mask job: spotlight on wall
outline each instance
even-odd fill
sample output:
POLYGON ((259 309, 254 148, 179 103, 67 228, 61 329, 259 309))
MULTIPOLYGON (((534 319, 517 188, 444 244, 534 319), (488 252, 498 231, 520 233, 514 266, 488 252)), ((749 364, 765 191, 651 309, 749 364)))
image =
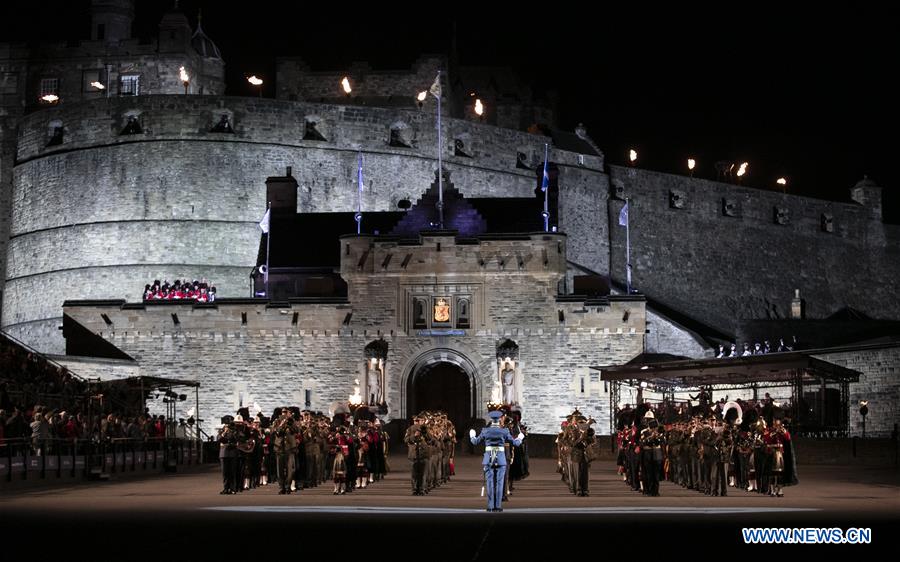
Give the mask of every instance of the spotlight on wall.
POLYGON ((416 97, 417 103, 420 108, 423 107, 424 101, 426 100, 428 91, 424 90, 420 92, 419 92, 416 97))
POLYGON ((633 149, 629 149, 629 161, 631 166, 635 165, 638 155, 637 151, 633 149))
POLYGON ((101 83, 98 81, 94 81, 89 84, 93 87, 98 90, 104 90, 105 86, 101 83))
POLYGON ((484 106, 480 99, 476 99, 475 102, 474 111, 479 117, 483 119, 484 110, 484 106))
POLYGON ((696 165, 696 160, 692 158, 687 159, 687 163, 690 175, 692 178, 696 165))
POLYGON ((58 95, 52 94, 47 94, 39 98, 43 101, 49 103, 57 103, 60 99, 58 95))
POLYGON ((341 81, 341 85, 345 93, 349 98, 350 94, 351 96, 352 90, 348 77, 344 76, 341 81))

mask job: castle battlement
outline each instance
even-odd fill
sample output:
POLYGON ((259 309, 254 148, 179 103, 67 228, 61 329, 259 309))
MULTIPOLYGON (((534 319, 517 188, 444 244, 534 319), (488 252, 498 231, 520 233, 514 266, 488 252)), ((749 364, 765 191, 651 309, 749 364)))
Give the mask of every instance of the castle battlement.
MULTIPOLYGON (((181 95, 149 95, 145 96, 107 98, 70 103, 36 112, 22 119, 16 154, 19 163, 51 154, 79 149, 151 141, 187 141, 261 143, 290 147, 369 152, 436 159, 436 117, 433 112, 420 110, 414 107, 390 109, 351 105, 335 105, 240 97, 181 95), (213 132, 223 115, 228 117, 233 133, 213 132), (137 117, 141 132, 132 134, 123 134, 130 117, 137 117), (61 143, 48 145, 58 126, 63 128, 61 143), (409 146, 392 146, 392 129, 398 131, 399 140, 409 146), (325 140, 310 139, 309 122, 325 140)), ((543 144, 552 141, 546 137, 461 119, 445 118, 443 122, 445 159, 447 165, 475 166, 511 174, 534 176, 534 171, 516 167, 520 152, 528 164, 535 168, 543 161, 543 144), (467 156, 456 156, 455 140, 462 140, 467 156)), ((603 157, 552 148, 550 158, 554 163, 603 171, 603 157)))

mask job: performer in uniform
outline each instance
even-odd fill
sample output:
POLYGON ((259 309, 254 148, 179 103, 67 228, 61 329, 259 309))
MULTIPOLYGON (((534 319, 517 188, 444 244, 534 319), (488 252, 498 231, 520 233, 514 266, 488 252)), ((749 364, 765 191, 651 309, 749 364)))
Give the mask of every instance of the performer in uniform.
POLYGON ((500 427, 500 420, 503 414, 499 411, 492 411, 488 413, 492 422, 477 435, 473 428, 469 433, 472 445, 485 444, 485 451, 482 464, 486 482, 488 505, 487 511, 502 512, 501 502, 506 469, 506 460, 503 443, 510 443, 514 446, 519 446, 524 438, 522 432, 514 439, 506 428, 500 427))

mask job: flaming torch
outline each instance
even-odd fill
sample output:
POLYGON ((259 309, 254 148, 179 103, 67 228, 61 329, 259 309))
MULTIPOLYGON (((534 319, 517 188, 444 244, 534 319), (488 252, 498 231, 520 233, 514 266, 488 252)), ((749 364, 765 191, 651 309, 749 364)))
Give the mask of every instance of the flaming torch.
POLYGON ((179 75, 182 82, 184 86, 185 92, 187 96, 190 82, 190 78, 184 66, 182 66, 179 71, 179 75))

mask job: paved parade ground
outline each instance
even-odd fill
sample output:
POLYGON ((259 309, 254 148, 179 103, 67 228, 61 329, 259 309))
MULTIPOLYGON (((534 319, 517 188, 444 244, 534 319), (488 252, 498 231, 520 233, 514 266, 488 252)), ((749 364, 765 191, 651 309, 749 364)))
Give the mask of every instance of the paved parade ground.
MULTIPOLYGON (((530 477, 518 484, 501 514, 484 513, 478 457, 460 457, 455 478, 426 496, 411 496, 406 460, 393 456, 393 470, 386 480, 344 496, 333 496, 330 483, 292 495, 278 495, 275 484, 229 496, 218 495, 222 483, 214 465, 165 476, 120 478, 107 482, 40 485, 34 482, 4 485, 0 499, 4 528, 12 538, 38 528, 47 530, 47 541, 32 542, 33 547, 81 560, 170 560, 223 559, 219 556, 251 556, 276 549, 295 553, 291 559, 329 559, 333 549, 352 556, 353 549, 390 549, 390 559, 455 560, 486 559, 515 552, 523 559, 557 559, 542 554, 540 547, 563 548, 568 553, 605 553, 671 546, 673 541, 699 540, 708 545, 778 549, 785 546, 743 546, 741 527, 873 527, 872 546, 895 546, 900 512, 900 479, 895 469, 863 467, 800 466, 800 486, 787 488, 785 498, 775 498, 729 489, 729 497, 709 497, 662 482, 660 497, 651 498, 629 491, 608 461, 593 464, 590 498, 573 497, 555 471, 555 461, 533 458, 530 477)), ((827 546, 806 548, 866 549, 863 545, 827 546)), ((388 559, 373 553, 375 560, 388 559)))

